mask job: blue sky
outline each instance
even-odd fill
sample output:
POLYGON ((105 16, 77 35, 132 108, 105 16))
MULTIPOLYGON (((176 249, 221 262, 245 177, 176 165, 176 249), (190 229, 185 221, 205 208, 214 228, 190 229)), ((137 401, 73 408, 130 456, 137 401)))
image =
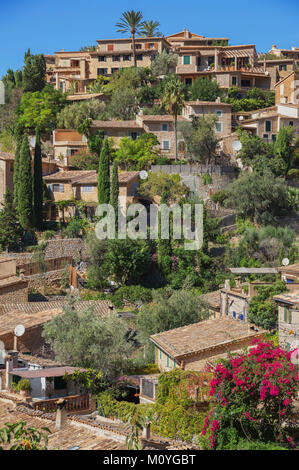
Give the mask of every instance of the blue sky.
POLYGON ((258 52, 268 51, 274 43, 283 48, 299 47, 299 0, 250 0, 245 1, 235 0, 190 0, 186 2, 179 0, 131 0, 127 1, 115 0, 111 1, 93 0, 0 0, 0 78, 8 68, 17 69, 23 66, 24 53, 29 47, 32 53, 52 53, 61 49, 73 51, 83 46, 97 43, 95 39, 121 37, 116 31, 115 25, 123 11, 133 9, 142 11, 146 19, 158 20, 161 25, 160 29, 165 36, 180 31, 185 27, 196 33, 209 37, 230 37, 230 44, 255 44, 258 52))

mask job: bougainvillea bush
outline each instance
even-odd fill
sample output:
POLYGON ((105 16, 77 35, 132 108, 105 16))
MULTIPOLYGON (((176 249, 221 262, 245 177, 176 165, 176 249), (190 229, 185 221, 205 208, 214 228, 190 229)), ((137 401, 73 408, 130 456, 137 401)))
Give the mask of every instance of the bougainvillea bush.
POLYGON ((273 346, 272 342, 266 343, 254 341, 253 346, 248 353, 226 359, 216 366, 214 377, 210 383, 210 395, 217 399, 217 405, 210 412, 206 418, 202 434, 210 449, 225 449, 236 448, 240 440, 251 442, 275 443, 289 447, 295 447, 294 436, 296 425, 293 403, 298 387, 298 367, 290 361, 291 353, 273 346))

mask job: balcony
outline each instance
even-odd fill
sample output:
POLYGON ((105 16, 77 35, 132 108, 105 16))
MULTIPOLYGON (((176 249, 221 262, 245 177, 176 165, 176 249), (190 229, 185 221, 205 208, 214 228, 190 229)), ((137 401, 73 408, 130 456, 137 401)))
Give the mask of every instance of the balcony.
MULTIPOLYGON (((88 394, 84 395, 78 395, 63 397, 66 402, 66 410, 69 412, 77 412, 87 410, 89 410, 90 405, 89 400, 89 395, 88 394)), ((34 410, 39 410, 48 413, 55 412, 57 409, 57 402, 61 397, 53 399, 45 400, 40 400, 34 403, 34 410)))

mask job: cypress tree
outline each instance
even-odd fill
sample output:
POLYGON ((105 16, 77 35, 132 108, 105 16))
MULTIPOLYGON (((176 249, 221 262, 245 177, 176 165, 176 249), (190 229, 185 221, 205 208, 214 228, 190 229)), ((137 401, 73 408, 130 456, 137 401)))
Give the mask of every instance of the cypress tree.
MULTIPOLYGON (((169 274, 171 267, 172 261, 171 257, 172 251, 170 236, 169 232, 169 239, 162 239, 161 228, 161 213, 159 210, 158 219, 158 230, 157 253, 157 260, 160 271, 165 275, 169 274)), ((160 204, 164 204, 168 202, 165 194, 163 191, 161 198, 160 204)))
POLYGON ((20 151, 19 165, 18 186, 18 212, 21 226, 26 230, 33 227, 33 182, 31 164, 31 158, 29 145, 27 135, 24 135, 20 151))
POLYGON ((109 204, 110 200, 110 167, 109 169, 110 161, 110 154, 108 141, 106 138, 100 154, 99 168, 98 175, 98 204, 109 204))
POLYGON ((34 178, 33 189, 34 219, 35 227, 40 230, 42 229, 43 221, 42 213, 43 197, 42 162, 41 145, 39 128, 36 131, 36 138, 34 158, 34 178))
POLYGON ((10 251, 13 250, 19 250, 21 243, 21 238, 23 234, 23 230, 19 222, 16 209, 13 202, 13 197, 11 192, 8 189, 5 195, 5 201, 3 209, 0 213, 0 249, 4 250, 6 249, 10 251))
POLYGON ((113 166, 112 174, 112 178, 110 192, 110 203, 113 207, 115 212, 115 229, 117 233, 118 227, 118 200, 119 192, 118 171, 118 166, 116 161, 114 161, 113 166))
POLYGON ((14 183, 14 197, 13 202, 15 207, 18 207, 18 187, 19 181, 18 177, 19 173, 19 166, 20 154, 21 140, 18 136, 17 138, 16 147, 15 153, 14 164, 13 185, 14 183))

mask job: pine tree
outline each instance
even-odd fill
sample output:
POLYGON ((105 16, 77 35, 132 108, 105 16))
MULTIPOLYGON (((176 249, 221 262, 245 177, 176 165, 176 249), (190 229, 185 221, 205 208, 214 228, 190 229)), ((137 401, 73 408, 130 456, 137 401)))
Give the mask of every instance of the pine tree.
POLYGON ((25 91, 33 92, 40 91, 45 87, 46 83, 46 66, 45 59, 43 54, 33 55, 31 53, 29 48, 25 55, 24 61, 25 63, 23 70, 22 79, 22 84, 25 91))
POLYGON ((19 163, 18 190, 18 212, 21 226, 26 230, 33 227, 33 182, 31 164, 31 158, 29 144, 27 135, 24 135, 22 142, 20 153, 19 163))
POLYGON ((16 251, 20 248, 21 242, 21 238, 23 234, 23 230, 20 224, 18 219, 17 212, 14 206, 12 193, 8 189, 5 195, 5 201, 3 210, 0 213, 0 250, 16 251))
POLYGON ((118 200, 119 192, 118 171, 118 166, 116 161, 114 161, 113 166, 112 174, 112 178, 110 192, 110 204, 113 206, 115 214, 115 227, 117 233, 118 227, 118 200))
POLYGON ((110 200, 110 167, 109 169, 110 161, 110 153, 108 141, 106 138, 100 154, 99 168, 98 175, 98 204, 109 204, 110 200))
POLYGON ((40 230, 42 229, 43 221, 42 213, 43 199, 42 161, 40 134, 40 133, 38 128, 36 131, 36 138, 34 158, 34 175, 33 194, 34 200, 33 198, 34 208, 34 219, 35 227, 40 230))

